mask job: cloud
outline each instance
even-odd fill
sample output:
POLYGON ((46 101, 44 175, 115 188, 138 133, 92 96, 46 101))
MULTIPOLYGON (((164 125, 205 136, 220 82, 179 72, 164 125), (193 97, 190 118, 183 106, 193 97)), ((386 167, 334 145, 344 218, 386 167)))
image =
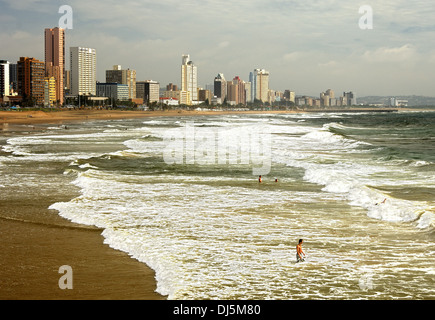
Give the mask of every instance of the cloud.
POLYGON ((10 37, 12 41, 19 40, 29 39, 33 36, 28 32, 20 30, 16 30, 15 32, 10 35, 10 37))
POLYGON ((225 48, 229 46, 230 44, 230 42, 228 41, 223 41, 219 43, 218 47, 221 48, 225 48))
POLYGON ((340 64, 336 61, 330 60, 332 61, 330 61, 323 63, 319 63, 318 66, 321 67, 330 68, 334 68, 338 66, 340 64))
POLYGON ((400 47, 385 47, 379 48, 373 51, 366 51, 363 55, 363 59, 368 62, 375 63, 398 63, 405 62, 409 63, 411 62, 415 62, 417 57, 417 52, 415 46, 408 44, 406 44, 400 47))
MULTIPOLYGON (((358 91, 358 85, 367 86, 373 73, 379 74, 389 72, 399 64, 404 71, 402 76, 406 77, 411 67, 431 63, 435 45, 432 40, 434 30, 432 18, 435 14, 435 8, 431 0, 421 0, 411 3, 404 0, 385 0, 372 3, 353 0, 241 0, 237 1, 225 0, 160 0, 122 1, 64 0, 0 0, 0 39, 7 41, 11 44, 2 50, 3 58, 13 61, 22 55, 32 55, 39 59, 43 58, 43 28, 56 26, 61 15, 57 12, 61 5, 68 4, 73 8, 74 29, 66 31, 66 54, 71 46, 89 46, 97 49, 98 79, 104 82, 105 70, 116 64, 135 69, 141 79, 151 78, 162 83, 179 82, 181 54, 188 53, 198 68, 198 78, 201 86, 211 82, 218 72, 223 72, 228 79, 238 74, 245 81, 253 68, 265 68, 271 72, 270 82, 273 89, 284 90, 290 86, 297 87, 299 91, 317 91, 334 86, 358 91), (361 16, 357 10, 363 4, 373 5, 374 29, 369 31, 359 29, 358 22, 361 16), (1 16, 10 17, 6 22, 1 16)), ((430 77, 430 68, 420 67, 421 79, 430 77)), ((411 85, 417 88, 420 84, 416 81, 411 85)))
POLYGON ((286 61, 297 61, 302 58, 302 54, 299 52, 294 52, 290 53, 284 54, 283 59, 286 61))

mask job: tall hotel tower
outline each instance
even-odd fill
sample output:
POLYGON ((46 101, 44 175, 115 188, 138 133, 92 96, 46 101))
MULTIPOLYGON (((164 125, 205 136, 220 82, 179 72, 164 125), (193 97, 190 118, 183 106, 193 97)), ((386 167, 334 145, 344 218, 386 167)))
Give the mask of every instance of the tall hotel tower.
POLYGON ((191 104, 191 101, 198 101, 197 90, 197 68, 190 59, 189 55, 182 55, 181 78, 181 90, 190 93, 187 95, 190 95, 189 104, 191 104))
POLYGON ((70 50, 71 86, 71 95, 96 95, 96 50, 91 48, 79 47, 71 47, 70 50))
POLYGON ((251 83, 251 98, 254 103, 255 99, 259 100, 263 102, 267 102, 268 100, 269 88, 269 72, 263 69, 255 69, 253 73, 251 71, 249 78, 249 79, 251 83))
POLYGON ((45 29, 45 77, 54 77, 55 83, 56 101, 59 101, 60 104, 63 104, 64 98, 64 84, 65 62, 65 33, 64 29, 56 27, 57 28, 49 28, 45 29))

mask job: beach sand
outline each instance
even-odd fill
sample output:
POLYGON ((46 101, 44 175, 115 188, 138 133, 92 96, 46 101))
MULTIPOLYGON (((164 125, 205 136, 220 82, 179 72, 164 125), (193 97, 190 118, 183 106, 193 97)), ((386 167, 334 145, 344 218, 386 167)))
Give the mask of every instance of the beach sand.
POLYGON ((137 300, 164 300, 164 297, 155 292, 156 288, 155 273, 144 264, 130 257, 125 253, 111 248, 103 242, 102 230, 98 228, 76 224, 59 216, 57 211, 48 209, 49 205, 58 201, 66 201, 70 199, 50 196, 36 199, 31 190, 27 196, 18 196, 0 197, 0 300, 104 300, 111 299, 124 300, 128 299, 137 300), (70 266, 72 271, 72 289, 60 289, 59 280, 65 273, 59 273, 59 268, 65 265, 70 266))
MULTIPOLYGON (((107 120, 150 117, 169 116, 184 116, 207 115, 242 114, 259 114, 272 113, 291 114, 309 112, 379 112, 405 111, 409 110, 404 108, 363 108, 349 107, 345 109, 318 109, 296 110, 252 110, 240 111, 188 110, 145 111, 98 110, 94 109, 84 110, 72 110, 47 112, 41 111, 0 111, 0 130, 10 130, 11 127, 19 128, 20 125, 33 126, 37 129, 38 124, 65 124, 75 121, 98 120, 107 120)), ((409 109, 415 111, 418 109, 409 109)))
POLYGON ((104 244, 101 230, 90 230, 78 228, 54 227, 41 224, 27 223, 16 221, 8 221, 3 219, 0 223, 1 244, 0 257, 1 276, 0 285, 0 300, 52 300, 63 299, 78 300, 131 299, 160 300, 165 298, 155 292, 156 285, 153 271, 144 264, 131 258, 125 253, 115 250, 104 244), (59 281, 65 272, 59 273, 59 268, 64 265, 70 266, 72 271, 72 289, 60 289, 59 281))
MULTIPOLYGON (((46 124, 50 123, 55 124, 63 124, 74 121, 99 120, 108 120, 134 118, 168 116, 177 116, 208 115, 213 115, 249 113, 265 113, 265 111, 198 111, 194 110, 190 111, 186 110, 149 111, 130 111, 108 110, 71 110, 67 111, 55 111, 51 112, 37 111, 0 111, 0 124, 3 125, 7 124, 12 125, 31 125, 46 124)), ((271 111, 269 112, 293 113, 296 111, 271 111)))

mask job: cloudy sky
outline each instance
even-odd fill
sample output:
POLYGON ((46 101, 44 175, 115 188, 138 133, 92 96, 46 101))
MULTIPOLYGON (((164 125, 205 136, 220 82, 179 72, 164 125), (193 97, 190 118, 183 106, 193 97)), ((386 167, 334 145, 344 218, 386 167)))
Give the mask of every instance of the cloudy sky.
POLYGON ((137 80, 155 79, 163 86, 169 83, 180 84, 181 54, 190 54, 191 60, 198 66, 198 82, 201 87, 212 83, 217 73, 223 73, 228 80, 238 76, 247 81, 249 72, 258 67, 270 71, 270 88, 277 90, 293 89, 297 95, 318 95, 329 88, 340 94, 344 91, 355 91, 358 96, 373 95, 418 95, 435 96, 435 5, 432 0, 407 1, 403 0, 241 0, 141 0, 106 1, 82 0, 0 0, 0 58, 15 62, 22 56, 32 56, 44 61, 43 36, 44 28, 58 26, 63 13, 59 13, 60 5, 69 5, 73 11, 73 29, 66 31, 66 52, 69 56, 69 47, 76 46, 92 47, 97 50, 97 76, 99 81, 105 81, 105 70, 116 64, 137 70, 137 80), (359 13, 360 6, 369 5, 373 10, 373 29, 362 30, 359 26, 359 22, 364 13, 359 13))

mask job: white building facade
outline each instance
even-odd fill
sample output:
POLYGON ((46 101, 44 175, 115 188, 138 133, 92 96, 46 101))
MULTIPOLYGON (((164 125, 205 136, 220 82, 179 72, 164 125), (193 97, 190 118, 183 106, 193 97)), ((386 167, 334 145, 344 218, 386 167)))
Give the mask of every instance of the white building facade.
POLYGON ((9 72, 10 66, 10 65, 9 61, 4 60, 0 60, 0 97, 3 96, 9 96, 10 94, 9 82, 10 76, 9 72))
POLYGON ((188 104, 192 104, 192 101, 198 101, 197 87, 198 89, 197 80, 197 68, 190 59, 190 55, 182 55, 181 78, 181 91, 189 92, 189 99, 188 104))
POLYGON ((70 52, 71 95, 96 95, 96 80, 97 75, 96 68, 96 50, 92 48, 78 47, 70 47, 70 52))

